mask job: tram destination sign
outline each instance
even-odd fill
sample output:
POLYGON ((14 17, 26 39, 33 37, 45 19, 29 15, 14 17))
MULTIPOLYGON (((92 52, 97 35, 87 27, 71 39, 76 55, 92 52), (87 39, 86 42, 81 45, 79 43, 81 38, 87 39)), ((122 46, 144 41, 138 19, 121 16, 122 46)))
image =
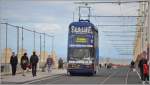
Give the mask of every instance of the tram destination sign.
POLYGON ((78 35, 75 39, 75 42, 78 43, 88 43, 88 38, 84 37, 79 37, 78 35))
POLYGON ((75 26, 71 26, 70 32, 72 33, 83 34, 92 34, 92 27, 91 26, 83 27, 75 26))

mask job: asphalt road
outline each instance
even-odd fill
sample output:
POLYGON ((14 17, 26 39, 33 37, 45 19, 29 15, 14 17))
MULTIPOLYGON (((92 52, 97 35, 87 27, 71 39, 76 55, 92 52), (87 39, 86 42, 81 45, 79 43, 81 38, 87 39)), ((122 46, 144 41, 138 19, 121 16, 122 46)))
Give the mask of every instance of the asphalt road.
POLYGON ((27 83, 30 84, 141 84, 140 78, 139 77, 136 72, 130 72, 128 67, 119 67, 121 68, 111 69, 101 68, 97 74, 93 76, 72 76, 65 74, 58 75, 56 76, 43 79, 30 82, 27 83))

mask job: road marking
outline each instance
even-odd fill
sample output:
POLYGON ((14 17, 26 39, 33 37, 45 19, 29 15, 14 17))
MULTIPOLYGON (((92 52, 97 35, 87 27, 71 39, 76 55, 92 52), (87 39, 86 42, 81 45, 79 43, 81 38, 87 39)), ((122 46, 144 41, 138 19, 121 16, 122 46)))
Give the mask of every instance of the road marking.
POLYGON ((115 74, 118 72, 119 71, 115 72, 107 77, 101 84, 103 84, 115 74))
POLYGON ((58 75, 53 75, 46 78, 38 79, 24 83, 25 84, 30 84, 36 82, 37 82, 51 78, 57 78, 61 76, 63 76, 63 74, 56 74, 58 75))
POLYGON ((62 79, 63 76, 59 77, 56 77, 55 80, 54 80, 48 83, 51 84, 57 84, 58 80, 59 82, 61 78, 62 79))
POLYGON ((141 77, 137 70, 135 69, 136 72, 139 77, 140 80, 141 78, 141 77))
MULTIPOLYGON (((57 76, 56 80, 49 82, 52 84, 57 84, 58 80, 59 82, 61 78, 62 79, 61 77, 58 78, 57 76)), ((74 76, 66 75, 64 76, 67 78, 72 77, 74 76)))
POLYGON ((128 80, 128 76, 129 76, 130 69, 129 69, 126 76, 125 80, 125 84, 127 84, 128 80))

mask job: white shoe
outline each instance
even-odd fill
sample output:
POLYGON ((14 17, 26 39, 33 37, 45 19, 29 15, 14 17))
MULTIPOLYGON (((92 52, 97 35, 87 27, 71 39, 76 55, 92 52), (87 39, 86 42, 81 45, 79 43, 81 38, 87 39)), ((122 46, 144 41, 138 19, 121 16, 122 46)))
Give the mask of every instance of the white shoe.
POLYGON ((145 85, 145 81, 142 81, 142 84, 145 85))

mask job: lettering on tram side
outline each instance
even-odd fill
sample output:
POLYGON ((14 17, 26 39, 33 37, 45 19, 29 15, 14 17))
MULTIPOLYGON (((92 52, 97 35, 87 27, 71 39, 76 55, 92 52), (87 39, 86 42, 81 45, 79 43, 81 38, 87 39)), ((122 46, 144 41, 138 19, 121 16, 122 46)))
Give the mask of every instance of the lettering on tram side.
POLYGON ((92 28, 91 30, 92 27, 91 26, 87 27, 79 27, 71 26, 71 32, 74 33, 91 33, 92 35, 92 28))
POLYGON ((88 64, 92 63, 92 60, 87 60, 89 61, 85 60, 81 60, 73 61, 70 60, 69 63, 77 63, 84 64, 88 64))

